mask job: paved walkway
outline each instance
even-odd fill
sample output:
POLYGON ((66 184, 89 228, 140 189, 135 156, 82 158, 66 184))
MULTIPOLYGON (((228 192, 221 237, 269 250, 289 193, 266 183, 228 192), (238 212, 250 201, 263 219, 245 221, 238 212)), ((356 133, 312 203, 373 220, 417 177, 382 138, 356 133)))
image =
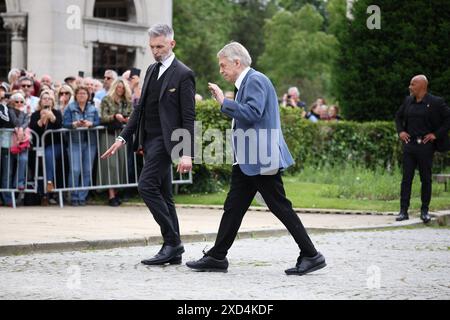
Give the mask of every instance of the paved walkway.
MULTIPOLYGON (((62 208, 56 207, 20 207, 16 209, 0 208, 0 255, 21 254, 30 252, 72 250, 94 248, 112 248, 120 246, 136 246, 150 244, 158 244, 161 240, 159 227, 153 219, 146 207, 140 206, 125 206, 114 208, 103 206, 88 206, 82 208, 66 207, 62 208)), ((422 223, 417 217, 405 222, 395 222, 394 216, 341 211, 329 210, 299 210, 300 212, 307 211, 311 213, 299 213, 300 217, 308 231, 337 231, 376 228, 395 227, 422 223)), ((209 240, 214 240, 222 213, 220 206, 183 206, 177 208, 183 241, 187 242, 209 240)), ((240 230, 240 237, 280 235, 287 234, 283 225, 269 212, 263 208, 253 208, 245 217, 240 230)), ((442 215, 450 215, 450 211, 440 213, 442 215)))
MULTIPOLYGON (((449 265, 450 257, 449 243, 450 228, 417 227, 412 229, 401 229, 378 231, 359 231, 312 234, 312 240, 327 259, 327 267, 303 277, 284 275, 284 269, 294 266, 299 250, 290 236, 236 240, 228 255, 229 263, 229 273, 201 273, 190 270, 185 265, 148 267, 140 264, 140 260, 152 256, 161 246, 151 246, 103 250, 50 253, 0 257, 0 299, 141 299, 220 300, 259 300, 338 299, 391 299, 395 300, 414 299, 450 299, 449 265)), ((201 257, 205 246, 212 247, 212 242, 185 243, 184 262, 201 257)), ((203 315, 195 319, 204 319, 203 315)))

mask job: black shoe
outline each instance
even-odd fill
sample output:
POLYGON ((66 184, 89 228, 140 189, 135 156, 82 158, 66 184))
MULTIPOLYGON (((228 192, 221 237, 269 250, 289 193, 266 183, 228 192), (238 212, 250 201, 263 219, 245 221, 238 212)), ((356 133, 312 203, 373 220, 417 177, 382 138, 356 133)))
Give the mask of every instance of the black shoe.
POLYGON ((420 217, 421 219, 425 224, 431 221, 431 218, 429 214, 428 213, 428 209, 423 209, 422 208, 420 217))
POLYGON ((195 261, 191 261, 186 263, 186 266, 197 271, 216 272, 222 272, 226 273, 227 271, 228 265, 228 261, 225 257, 223 260, 216 259, 210 256, 205 255, 204 257, 199 260, 195 261))
POLYGON ((108 204, 110 204, 108 205, 112 207, 116 207, 120 206, 120 202, 119 202, 117 197, 109 199, 108 204))
POLYGON ((181 254, 185 251, 182 243, 178 244, 180 245, 175 246, 171 246, 164 244, 160 251, 152 258, 140 261, 142 264, 149 265, 163 265, 167 263, 172 264, 181 264, 182 259, 181 254))
POLYGON ((407 210, 401 209, 397 217, 396 216, 396 221, 401 221, 408 220, 409 218, 409 216, 407 210))
POLYGON ((296 267, 285 270, 286 275, 304 275, 323 268, 327 265, 326 264, 324 256, 319 252, 315 255, 316 256, 310 257, 300 256, 297 261, 296 267))

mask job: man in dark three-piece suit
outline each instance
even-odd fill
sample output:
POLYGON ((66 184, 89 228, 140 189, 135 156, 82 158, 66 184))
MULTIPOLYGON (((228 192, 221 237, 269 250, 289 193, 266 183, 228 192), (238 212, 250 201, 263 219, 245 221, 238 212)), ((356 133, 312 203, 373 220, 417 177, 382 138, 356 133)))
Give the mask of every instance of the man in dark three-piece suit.
POLYGON ((101 158, 107 158, 115 153, 124 145, 132 140, 135 133, 134 147, 135 151, 140 150, 144 151, 145 163, 139 178, 138 191, 160 227, 164 243, 160 251, 152 258, 141 261, 147 265, 181 264, 184 248, 180 238, 179 225, 172 194, 172 183, 171 179, 172 161, 179 161, 178 171, 185 173, 192 169, 195 111, 195 80, 193 71, 176 59, 172 50, 175 46, 174 33, 170 26, 158 24, 149 28, 150 48, 156 62, 148 68, 143 85, 141 98, 130 118, 128 123, 112 146, 101 158), (183 140, 179 141, 172 136, 181 136, 183 140), (175 154, 174 150, 182 150, 175 154))
POLYGON ((272 213, 284 224, 293 237, 299 248, 300 252, 296 266, 285 271, 288 275, 303 275, 325 267, 326 263, 323 255, 316 250, 303 225, 286 196, 280 172, 293 164, 293 160, 282 134, 277 94, 270 80, 263 74, 251 68, 251 58, 246 48, 236 42, 232 42, 224 47, 218 54, 220 72, 226 81, 234 84, 237 92, 235 100, 225 99, 222 90, 215 84, 209 84, 209 88, 215 98, 221 106, 221 112, 232 118, 232 147, 234 154, 234 161, 231 180, 231 186, 224 205, 224 211, 214 246, 200 260, 188 262, 186 266, 198 271, 226 272, 228 267, 227 254, 234 241, 243 218, 257 192, 261 194, 272 213))
POLYGON ((412 78, 409 86, 410 96, 406 97, 396 114, 395 120, 397 131, 402 142, 403 152, 403 175, 401 184, 400 207, 400 212, 396 219, 397 221, 401 221, 409 219, 408 209, 410 204, 411 188, 416 168, 419 169, 421 184, 421 212, 420 217, 424 223, 428 223, 432 219, 429 215, 429 205, 431 200, 432 190, 432 162, 435 151, 446 152, 450 150, 450 141, 448 133, 450 129, 450 109, 443 98, 429 94, 428 91, 428 79, 423 75, 417 75, 412 78))

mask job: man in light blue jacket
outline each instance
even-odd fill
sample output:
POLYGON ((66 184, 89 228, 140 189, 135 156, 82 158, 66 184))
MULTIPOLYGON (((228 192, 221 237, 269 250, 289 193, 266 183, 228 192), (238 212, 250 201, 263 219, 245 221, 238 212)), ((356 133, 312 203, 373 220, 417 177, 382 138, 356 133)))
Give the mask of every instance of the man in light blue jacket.
POLYGON ((244 216, 257 192, 261 194, 271 211, 286 227, 294 238, 299 247, 300 251, 296 266, 285 271, 287 274, 302 275, 326 267, 325 258, 315 248, 299 218, 293 209, 291 203, 286 197, 280 172, 293 164, 293 160, 282 134, 277 94, 270 80, 263 74, 251 68, 251 58, 247 50, 240 43, 232 42, 224 47, 218 54, 220 72, 226 81, 234 84, 236 89, 236 100, 225 99, 222 90, 215 84, 210 83, 209 88, 214 97, 220 103, 222 112, 232 118, 232 143, 234 158, 230 190, 224 205, 224 211, 214 247, 206 253, 204 257, 197 261, 188 262, 187 266, 195 270, 203 271, 226 272, 228 267, 226 256, 236 236, 244 216))

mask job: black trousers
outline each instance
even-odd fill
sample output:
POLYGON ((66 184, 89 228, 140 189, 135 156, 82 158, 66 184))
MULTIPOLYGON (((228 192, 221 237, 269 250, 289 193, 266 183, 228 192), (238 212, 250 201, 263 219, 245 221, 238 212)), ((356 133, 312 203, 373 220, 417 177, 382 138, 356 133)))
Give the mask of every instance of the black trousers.
POLYGON ((259 191, 273 214, 283 223, 294 238, 304 256, 313 256, 318 254, 303 225, 298 216, 294 211, 291 203, 286 197, 280 171, 275 175, 267 175, 247 176, 243 173, 238 165, 234 165, 232 172, 231 187, 224 205, 224 213, 222 217, 217 237, 214 246, 207 254, 217 259, 224 259, 233 243, 239 229, 244 216, 250 205, 257 191, 259 191))
POLYGON ((175 246, 181 242, 180 237, 179 224, 172 193, 172 184, 171 177, 172 163, 170 155, 167 154, 162 136, 147 138, 144 145, 145 155, 145 162, 139 178, 138 190, 144 201, 151 212, 155 220, 160 227, 162 236, 164 240, 164 244, 175 246))
POLYGON ((400 204, 402 209, 407 210, 410 204, 411 190, 416 168, 418 167, 421 181, 421 201, 422 203, 421 210, 428 210, 431 199, 432 187, 432 164, 435 148, 434 143, 420 144, 415 144, 411 142, 403 145, 403 175, 401 185, 401 195, 400 204))

